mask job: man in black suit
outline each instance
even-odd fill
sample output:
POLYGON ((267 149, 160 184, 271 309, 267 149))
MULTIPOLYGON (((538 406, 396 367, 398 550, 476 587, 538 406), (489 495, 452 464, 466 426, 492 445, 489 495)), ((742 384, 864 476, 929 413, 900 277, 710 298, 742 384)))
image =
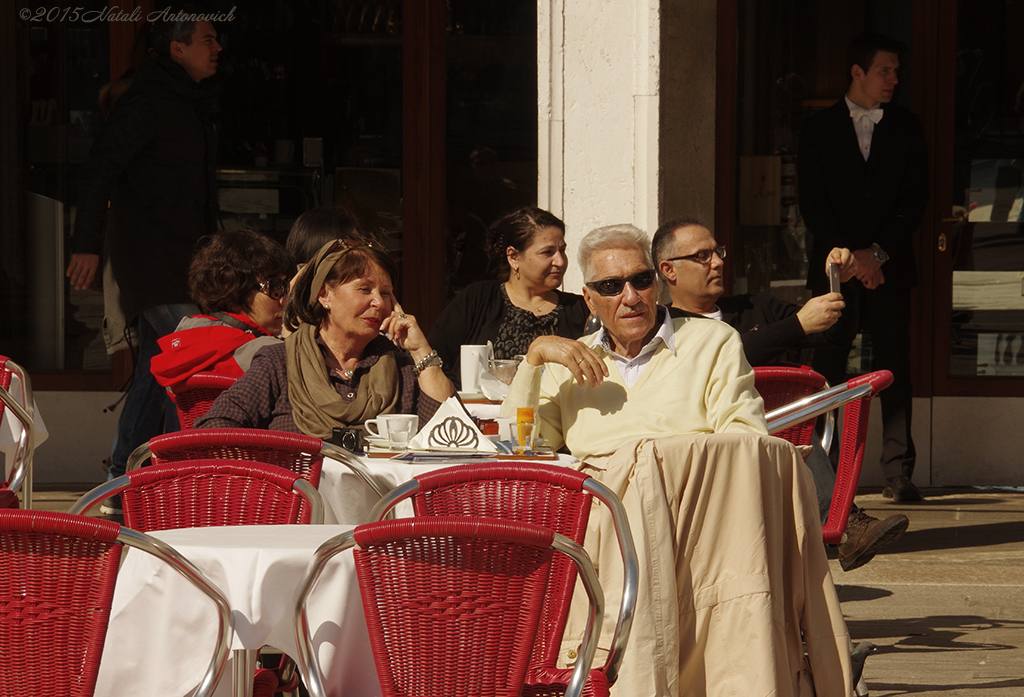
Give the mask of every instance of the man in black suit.
MULTIPOLYGON (((798 156, 799 203, 803 218, 812 235, 808 286, 818 294, 829 287, 823 264, 831 248, 849 247, 858 261, 856 291, 859 295, 859 306, 870 328, 873 368, 893 371, 894 383, 881 394, 883 441, 881 464, 887 485, 882 494, 899 502, 919 501, 922 495, 911 481, 916 455, 911 434, 912 395, 910 357, 911 289, 916 285, 917 275, 912 236, 922 217, 928 200, 926 147, 920 121, 909 110, 891 102, 898 79, 899 56, 905 48, 899 41, 867 32, 851 42, 847 59, 851 80, 847 97, 805 121, 798 156)), ((848 347, 816 350, 813 365, 834 384, 845 381, 848 347)))

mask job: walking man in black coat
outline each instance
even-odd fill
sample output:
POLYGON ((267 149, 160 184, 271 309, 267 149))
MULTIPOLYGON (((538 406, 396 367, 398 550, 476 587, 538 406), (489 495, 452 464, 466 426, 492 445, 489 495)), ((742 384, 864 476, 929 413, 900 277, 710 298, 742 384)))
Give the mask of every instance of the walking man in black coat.
MULTIPOLYGON (((895 382, 880 395, 883 429, 882 468, 887 484, 882 494, 899 502, 919 501, 922 495, 911 480, 916 455, 911 434, 912 392, 910 358, 911 290, 918 282, 912 237, 921 220, 928 200, 926 147, 920 120, 908 110, 891 102, 898 80, 899 58, 905 47, 898 41, 867 32, 850 43, 847 62, 851 80, 846 98, 809 118, 803 126, 798 155, 799 204, 803 218, 812 236, 808 285, 816 294, 828 289, 824 260, 833 247, 850 248, 858 262, 855 290, 870 333, 873 370, 889 369, 895 382)), ((838 349, 817 349, 812 365, 835 385, 845 380, 848 346, 838 349)))
MULTIPOLYGON (((149 39, 156 56, 137 69, 129 90, 115 103, 109 122, 97 139, 83 168, 68 276, 76 289, 88 288, 100 267, 100 248, 105 252, 120 292, 120 308, 129 324, 137 320, 139 355, 133 379, 118 421, 109 471, 111 476, 123 475, 128 455, 137 447, 162 431, 166 396, 150 372, 149 359, 158 352, 157 338, 174 331, 181 318, 199 313, 187 294, 187 267, 197 239, 213 231, 216 211, 215 184, 216 131, 211 115, 215 104, 205 81, 216 73, 220 48, 213 25, 208 21, 178 21, 178 15, 154 22, 149 39)), ((103 512, 118 513, 119 501, 106 502, 103 512)))

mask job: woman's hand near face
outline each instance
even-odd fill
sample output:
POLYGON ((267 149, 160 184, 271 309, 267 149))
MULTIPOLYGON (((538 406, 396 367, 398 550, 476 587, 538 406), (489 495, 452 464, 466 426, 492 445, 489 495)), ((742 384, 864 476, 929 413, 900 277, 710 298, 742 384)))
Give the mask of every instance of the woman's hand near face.
POLYGON ((430 353, 431 349, 425 334, 421 330, 415 317, 404 313, 400 304, 396 301, 390 315, 386 317, 381 324, 380 331, 399 347, 409 352, 412 356, 417 361, 430 353))
MULTIPOLYGON (((396 300, 392 312, 381 324, 381 332, 399 347, 409 352, 414 362, 418 363, 429 355, 432 350, 427 339, 414 316, 405 314, 396 300)), ((454 394, 454 389, 440 366, 431 366, 421 372, 418 379, 420 389, 426 394, 438 401, 444 401, 454 394)))
POLYGON ((556 336, 540 336, 532 342, 526 356, 527 362, 535 366, 540 366, 546 363, 558 363, 569 369, 580 386, 590 383, 592 387, 600 386, 608 375, 607 367, 594 350, 579 341, 556 336))

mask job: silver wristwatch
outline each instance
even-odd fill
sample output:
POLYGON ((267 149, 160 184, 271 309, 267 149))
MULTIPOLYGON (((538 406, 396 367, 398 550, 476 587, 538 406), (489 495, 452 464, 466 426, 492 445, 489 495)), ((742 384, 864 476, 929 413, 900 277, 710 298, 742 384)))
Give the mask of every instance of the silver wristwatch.
POLYGON ((889 256, 877 243, 873 243, 870 248, 880 265, 884 263, 889 260, 889 256))

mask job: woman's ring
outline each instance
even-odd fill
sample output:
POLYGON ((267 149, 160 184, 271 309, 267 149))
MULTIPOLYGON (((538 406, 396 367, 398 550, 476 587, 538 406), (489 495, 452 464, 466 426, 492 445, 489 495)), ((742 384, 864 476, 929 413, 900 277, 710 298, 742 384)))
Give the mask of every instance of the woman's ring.
POLYGON ((406 319, 407 317, 407 315, 403 313, 398 315, 398 318, 402 319, 406 319))

